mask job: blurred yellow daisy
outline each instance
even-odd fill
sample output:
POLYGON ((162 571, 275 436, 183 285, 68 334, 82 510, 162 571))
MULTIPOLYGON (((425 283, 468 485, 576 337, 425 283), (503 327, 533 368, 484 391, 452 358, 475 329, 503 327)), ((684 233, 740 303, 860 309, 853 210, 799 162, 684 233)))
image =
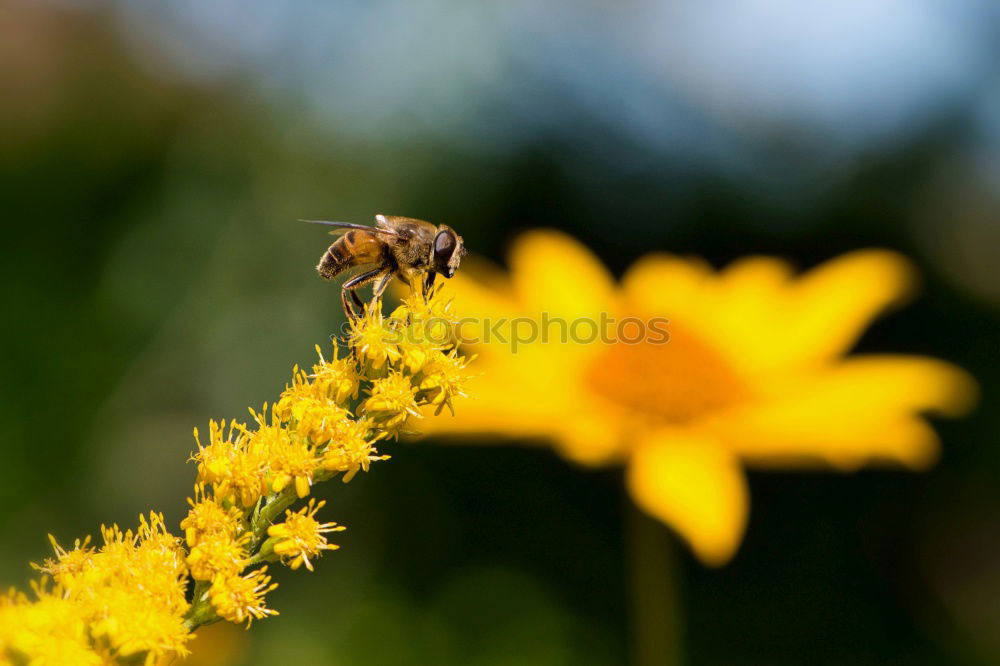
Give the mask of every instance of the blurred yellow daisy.
POLYGON ((743 464, 778 468, 824 466, 846 471, 871 463, 887 463, 917 469, 933 463, 939 443, 924 414, 955 415, 971 406, 975 382, 958 367, 931 358, 903 355, 844 356, 874 317, 907 294, 913 282, 913 270, 902 256, 882 249, 851 252, 797 277, 786 262, 772 257, 746 257, 717 272, 701 260, 654 253, 634 263, 618 286, 596 257, 569 236, 551 230, 523 234, 511 250, 509 275, 479 262, 446 284, 477 322, 463 324, 462 334, 479 357, 476 368, 489 380, 477 381, 476 396, 458 416, 426 423, 428 433, 490 434, 549 441, 567 458, 588 465, 625 464, 627 487, 638 506, 677 530, 704 563, 718 566, 733 556, 746 526, 749 502, 743 464))

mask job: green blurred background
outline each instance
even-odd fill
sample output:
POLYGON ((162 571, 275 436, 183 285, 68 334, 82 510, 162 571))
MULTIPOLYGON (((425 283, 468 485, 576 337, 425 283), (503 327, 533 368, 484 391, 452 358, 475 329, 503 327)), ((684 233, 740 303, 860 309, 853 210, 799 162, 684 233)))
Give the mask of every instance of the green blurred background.
MULTIPOLYGON (((297 218, 368 221, 376 211, 409 215, 454 225, 473 251, 501 261, 506 243, 521 229, 553 225, 577 235, 617 272, 651 249, 704 254, 717 265, 752 252, 779 254, 806 268, 849 249, 873 245, 898 248, 919 263, 926 281, 919 301, 873 326, 860 349, 930 354, 962 364, 980 380, 985 398, 971 419, 939 425, 945 444, 942 462, 929 473, 751 473, 753 508, 746 540, 732 564, 709 571, 678 549, 684 654, 690 664, 989 664, 1000 663, 1000 455, 996 392, 1000 377, 1000 9, 988 0, 792 0, 461 3, 453 0, 387 1, 0 0, 0 209, 5 220, 0 265, 2 483, 0 487, 0 584, 24 586, 52 531, 64 542, 156 507, 176 526, 194 475, 191 429, 273 399, 289 376, 340 323, 338 292, 312 270, 329 237, 297 218)), ((623 536, 626 501, 618 472, 576 470, 547 450, 512 447, 443 447, 422 443, 394 447, 393 459, 352 483, 323 485, 327 518, 350 526, 314 574, 279 572, 280 588, 268 599, 283 615, 259 623, 220 664, 618 664, 629 658, 629 575, 623 536)))

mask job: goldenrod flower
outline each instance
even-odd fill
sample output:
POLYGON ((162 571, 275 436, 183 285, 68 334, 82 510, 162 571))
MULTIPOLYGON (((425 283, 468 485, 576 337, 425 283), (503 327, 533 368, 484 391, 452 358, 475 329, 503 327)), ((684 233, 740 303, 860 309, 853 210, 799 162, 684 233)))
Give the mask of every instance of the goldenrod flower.
POLYGON ((181 521, 180 526, 184 531, 187 544, 192 548, 196 546, 207 537, 223 534, 228 535, 236 535, 244 529, 242 522, 242 513, 235 507, 231 506, 227 509, 220 505, 214 496, 206 494, 204 484, 198 483, 195 487, 195 499, 188 498, 188 502, 191 507, 186 517, 181 521))
POLYGON ((49 575, 71 589, 79 584, 79 579, 92 569, 94 549, 88 546, 91 540, 89 535, 82 540, 76 538, 73 548, 68 551, 60 546, 52 534, 48 535, 50 543, 56 556, 54 560, 46 557, 42 565, 32 564, 33 568, 49 575))
POLYGON ((315 518, 316 512, 325 505, 325 501, 316 502, 312 498, 308 505, 301 508, 298 512, 286 511, 285 522, 268 527, 267 533, 274 541, 271 549, 294 571, 304 564, 309 571, 314 570, 309 558, 319 557, 323 550, 333 550, 340 547, 329 543, 323 534, 347 529, 334 522, 320 524, 315 518))
POLYGON ((441 348, 453 345, 456 340, 456 328, 460 319, 452 310, 453 299, 442 297, 439 287, 435 287, 430 297, 426 299, 418 292, 411 291, 403 299, 399 307, 392 313, 391 317, 414 330, 412 338, 441 348))
POLYGON ((386 433, 376 431, 373 420, 368 417, 358 420, 345 420, 340 422, 337 432, 333 435, 323 455, 322 466, 325 470, 344 473, 343 482, 349 482, 359 470, 368 471, 371 462, 390 459, 388 455, 379 455, 374 445, 380 439, 386 436, 386 433))
POLYGON ((250 561, 247 549, 251 536, 248 532, 238 536, 224 532, 216 532, 203 537, 189 550, 186 561, 191 577, 196 580, 210 581, 219 575, 236 575, 244 569, 250 561))
POLYGON ((398 437, 410 417, 421 418, 417 397, 418 387, 414 386, 410 376, 399 371, 394 371, 385 377, 373 381, 369 397, 361 404, 365 414, 371 417, 378 427, 393 437, 398 437))
POLYGON ((258 423, 258 430, 252 434, 249 447, 267 461, 268 475, 268 487, 271 492, 279 493, 290 484, 293 484, 299 499, 309 494, 315 472, 319 465, 319 459, 316 449, 309 441, 279 422, 267 424, 263 416, 251 411, 258 423))
POLYGON ((188 574, 180 541, 167 531, 160 514, 151 513, 148 518, 141 515, 139 529, 122 531, 117 525, 102 528, 103 546, 91 548, 88 539, 77 541, 71 550, 63 549, 52 539, 56 559, 47 559, 39 569, 52 577, 55 587, 50 591, 44 581, 35 586, 37 601, 29 604, 22 596, 12 597, 0 607, 0 648, 29 656, 31 663, 108 663, 95 651, 98 645, 106 646, 108 659, 141 655, 148 664, 167 654, 185 654, 190 634, 183 622, 189 606, 186 597, 188 574))
POLYGON ((321 383, 311 381, 304 371, 298 370, 295 374, 292 386, 286 388, 274 410, 275 416, 282 421, 288 423, 300 437, 317 446, 329 441, 335 434, 340 423, 345 419, 350 418, 350 412, 328 396, 328 389, 321 383))
MULTIPOLYGON (((344 529, 335 523, 319 523, 314 516, 325 503, 312 500, 298 512, 286 508, 309 493, 312 485, 341 473, 345 482, 375 461, 389 458, 377 452, 375 442, 398 435, 408 416, 420 416, 419 407, 446 403, 460 392, 448 388, 450 373, 427 360, 440 356, 456 361, 450 345, 408 340, 406 363, 394 339, 413 322, 403 309, 399 318, 382 319, 380 302, 370 307, 349 341, 351 353, 340 358, 336 346, 330 362, 320 355, 311 375, 295 367, 293 379, 269 414, 266 404, 260 414, 251 410, 257 429, 241 423, 210 421, 208 442, 203 445, 195 428, 197 477, 187 516, 180 523, 187 545, 168 532, 159 513, 141 517, 138 529, 124 531, 116 525, 102 527, 103 545, 91 547, 89 538, 75 541, 73 549, 64 549, 50 536, 55 555, 36 568, 51 578, 34 583, 37 601, 15 593, 0 597, 0 665, 28 663, 37 666, 92 666, 127 663, 151 666, 161 658, 183 657, 195 628, 220 619, 247 624, 278 612, 265 606, 265 595, 277 586, 258 564, 278 557, 292 569, 313 567, 312 560, 338 547, 327 542, 326 534, 344 529), (355 417, 350 407, 364 383, 369 394, 355 417), (426 384, 432 376, 441 376, 435 385, 426 384), (285 522, 272 524, 284 510, 285 522)), ((431 300, 427 309, 441 308, 431 300)))
MULTIPOLYGON (((401 356, 401 365, 409 374, 416 374, 423 368, 429 357, 429 355, 436 350, 428 349, 427 345, 418 341, 413 341, 405 340, 398 345, 401 356)), ((415 330, 413 333, 417 334, 415 330)))
POLYGON ((0 596, 0 664, 28 663, 49 666, 102 666, 107 662, 92 650, 86 610, 61 594, 61 590, 50 591, 43 585, 35 585, 37 600, 30 603, 25 595, 12 592, 0 596), (20 661, 7 661, 4 656, 17 657, 20 661))
POLYGON ((312 383, 321 393, 330 398, 340 405, 344 405, 352 398, 357 398, 360 382, 360 378, 354 360, 349 357, 339 358, 339 349, 335 342, 333 359, 329 361, 325 360, 318 344, 315 349, 320 359, 320 363, 313 365, 313 372, 310 376, 312 383))
POLYGON ((367 370, 376 373, 383 371, 388 365, 396 362, 401 358, 397 336, 386 324, 391 324, 393 319, 385 320, 379 307, 366 307, 364 315, 351 322, 351 330, 349 334, 349 343, 358 358, 367 370))
POLYGON ((720 564, 730 559, 745 529, 749 500, 742 465, 777 467, 826 465, 843 471, 878 462, 921 468, 933 462, 939 444, 923 413, 956 414, 969 407, 975 384, 962 370, 936 359, 897 355, 844 356, 874 316, 909 292, 913 272, 903 257, 889 251, 867 250, 847 254, 796 278, 785 261, 766 257, 747 258, 717 273, 700 260, 652 254, 633 265, 618 287, 594 256, 565 234, 542 231, 524 235, 511 251, 509 278, 492 271, 477 281, 474 266, 449 282, 448 287, 480 319, 527 317, 550 329, 511 350, 512 323, 502 330, 509 338, 476 345, 480 369, 490 378, 457 417, 426 424, 429 432, 489 433, 550 439, 567 458, 589 465, 624 463, 629 491, 638 505, 678 531, 706 564, 720 564), (661 329, 638 336, 636 328, 655 317, 668 318, 668 342, 661 329), (602 312, 615 319, 614 342, 601 343, 602 312))
MULTIPOLYGON (((176 653, 183 656, 187 651, 184 645, 190 638, 189 630, 184 626, 183 616, 166 611, 148 598, 114 586, 103 594, 103 612, 91 620, 90 631, 95 640, 106 639, 113 647, 114 656, 127 657, 145 654, 144 663, 151 665, 161 656, 176 653)), ((137 580, 136 585, 143 584, 137 580)))
POLYGON ((263 566, 243 576, 238 575, 228 576, 220 575, 215 578, 208 593, 210 600, 220 617, 234 623, 242 623, 245 619, 248 628, 254 619, 260 619, 270 615, 277 615, 278 611, 265 607, 264 596, 277 587, 277 583, 270 583, 270 576, 266 575, 267 566, 263 566))
POLYGON ((198 463, 198 482, 212 484, 215 496, 248 507, 253 506, 259 498, 268 492, 266 480, 268 461, 264 451, 258 446, 253 446, 251 436, 245 425, 231 422, 227 431, 224 419, 220 424, 210 420, 210 438, 208 446, 202 446, 197 428, 193 431, 199 450, 192 458, 198 463))
POLYGON ((422 376, 419 380, 417 398, 424 402, 435 407, 435 414, 439 414, 446 405, 454 416, 453 399, 457 397, 466 397, 465 385, 472 376, 466 372, 470 360, 458 355, 458 351, 454 349, 447 354, 435 351, 428 361, 422 366, 422 376))

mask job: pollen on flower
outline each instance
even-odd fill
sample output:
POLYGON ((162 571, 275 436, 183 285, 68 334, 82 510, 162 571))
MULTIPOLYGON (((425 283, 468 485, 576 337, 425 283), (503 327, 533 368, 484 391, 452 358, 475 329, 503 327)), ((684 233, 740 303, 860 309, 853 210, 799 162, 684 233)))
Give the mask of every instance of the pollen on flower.
POLYGON ((152 665, 161 657, 174 653, 183 656, 188 653, 184 643, 191 637, 184 625, 182 617, 166 611, 142 597, 122 588, 113 588, 106 591, 103 600, 103 612, 92 621, 90 631, 95 638, 105 638, 114 648, 114 654, 123 658, 145 653, 144 663, 152 665))
POLYGON ((380 455, 374 446, 378 440, 387 436, 384 432, 373 435, 374 423, 369 417, 358 420, 343 421, 339 425, 339 430, 323 454, 322 465, 325 470, 344 473, 343 482, 348 482, 361 470, 368 472, 371 462, 390 459, 388 455, 380 455))
POLYGON ((245 568, 249 562, 247 549, 251 536, 248 532, 235 537, 232 533, 218 532, 202 536, 198 543, 190 548, 186 561, 191 577, 197 580, 208 581, 214 579, 218 574, 229 575, 236 575, 245 568))
POLYGON ((453 325, 457 323, 459 318, 452 310, 452 300, 444 298, 441 294, 440 289, 435 289, 427 299, 418 291, 412 291, 403 298, 401 304, 393 313, 392 317, 405 321, 423 324, 432 321, 453 325))
POLYGON ((244 528, 241 522, 242 512, 235 507, 223 508, 214 497, 206 494, 204 484, 198 483, 195 487, 195 499, 187 499, 191 507, 186 517, 181 521, 180 526, 185 532, 186 542, 190 548, 196 547, 205 537, 223 534, 232 535, 237 534, 244 528))
POLYGON ((449 353, 436 352, 424 368, 418 384, 418 389, 417 397, 424 403, 435 406, 435 414, 439 414, 446 405, 454 415, 453 398, 458 397, 466 397, 465 385, 472 376, 466 373, 470 360, 458 355, 457 350, 453 350, 449 353))
POLYGON ((343 405, 353 398, 357 397, 360 384, 360 380, 354 360, 350 356, 339 358, 339 349, 335 343, 333 359, 326 361, 318 344, 316 348, 320 361, 312 367, 313 371, 310 376, 313 385, 317 391, 333 400, 338 404, 343 405))
POLYGON ((38 601, 28 604, 23 597, 12 597, 0 607, 0 646, 8 645, 31 657, 31 663, 103 664, 114 658, 144 654, 145 664, 169 654, 186 654, 185 644, 191 637, 183 621, 189 606, 186 597, 188 574, 180 541, 167 531, 160 513, 141 517, 137 530, 123 530, 116 525, 102 527, 103 545, 91 548, 88 540, 76 541, 72 550, 65 550, 52 538, 56 558, 45 561, 38 569, 52 576, 55 587, 50 591, 45 578, 34 587, 38 601), (46 661, 46 655, 58 655, 64 660, 46 661), (34 643, 31 635, 47 637, 34 643), (107 654, 94 651, 100 646, 107 654))
POLYGON ((198 463, 198 482, 212 484, 215 497, 251 508, 267 490, 265 480, 267 468, 267 460, 260 449, 252 445, 250 434, 245 425, 231 422, 227 433, 225 420, 219 423, 210 420, 210 437, 208 446, 202 446, 197 428, 194 433, 199 450, 192 458, 198 463))
POLYGON ((324 534, 347 529, 334 522, 320 523, 314 518, 317 511, 325 505, 325 501, 310 500, 309 504, 296 512, 287 511, 284 523, 273 525, 268 528, 268 535, 276 540, 273 546, 273 552, 279 556, 293 571, 303 565, 309 570, 314 570, 310 558, 320 557, 323 550, 334 550, 340 546, 328 543, 324 534))
POLYGON ((271 583, 271 577, 265 574, 268 567, 264 566, 245 575, 217 576, 213 581, 208 594, 212 604, 219 616, 230 622, 241 623, 246 620, 248 629, 254 619, 261 619, 269 615, 277 615, 278 611, 265 607, 264 596, 277 587, 277 583, 271 583))
POLYGON ((286 385, 285 389, 274 406, 274 412, 277 418, 283 421, 290 421, 301 417, 297 411, 301 409, 300 404, 304 401, 326 402, 332 400, 321 389, 311 382, 308 373, 296 365, 293 369, 293 376, 291 385, 286 385))
POLYGON ((49 575, 54 579, 65 585, 72 586, 77 582, 79 577, 92 567, 94 551, 89 545, 91 539, 89 535, 82 540, 76 538, 73 548, 68 551, 60 546, 54 536, 50 534, 49 541, 57 558, 46 558, 42 565, 32 564, 33 568, 49 575))
POLYGON ((87 626, 89 617, 87 609, 64 596, 61 589, 50 590, 45 580, 32 586, 37 599, 31 602, 26 595, 12 591, 0 596, 0 664, 21 663, 16 661, 8 661, 4 658, 15 655, 29 658, 31 664, 64 664, 78 666, 102 666, 108 662, 91 649, 91 639, 87 626))
POLYGON ((268 469, 268 489, 272 492, 279 493, 290 484, 294 484, 297 495, 301 498, 309 494, 315 472, 319 466, 320 460, 315 448, 308 440, 289 430, 279 423, 266 424, 260 415, 255 415, 258 420, 259 428, 252 436, 251 447, 260 452, 267 461, 268 469))
POLYGON ((358 359, 367 370, 376 373, 384 372, 387 366, 401 359, 401 354, 398 348, 398 333, 388 327, 387 323, 391 324, 393 319, 385 320, 382 314, 380 304, 376 303, 365 309, 364 315, 356 320, 352 321, 348 341, 358 359))
POLYGON ((401 367, 407 372, 412 375, 418 373, 425 365, 429 357, 435 350, 424 342, 419 342, 409 337, 399 343, 399 347, 401 354, 401 367))
MULTIPOLYGON (((455 345, 457 339, 459 318, 451 311, 452 302, 441 297, 439 291, 435 291, 426 301, 419 292, 411 292, 390 317, 404 333, 402 337, 405 343, 401 343, 400 348, 405 357, 406 350, 422 350, 428 353, 434 350, 442 350, 455 345)), ((407 364, 414 373, 421 368, 407 364)))
POLYGON ((314 445, 319 446, 333 438, 341 422, 350 418, 350 412, 326 396, 326 390, 318 391, 314 384, 307 383, 305 372, 299 371, 302 381, 287 389, 275 407, 275 415, 282 421, 287 422, 289 428, 314 445))
POLYGON ((363 411, 372 418, 378 427, 393 437, 398 437, 410 416, 420 419, 421 415, 418 409, 417 388, 413 386, 411 377, 399 371, 393 371, 388 376, 373 381, 369 396, 362 404, 363 411))

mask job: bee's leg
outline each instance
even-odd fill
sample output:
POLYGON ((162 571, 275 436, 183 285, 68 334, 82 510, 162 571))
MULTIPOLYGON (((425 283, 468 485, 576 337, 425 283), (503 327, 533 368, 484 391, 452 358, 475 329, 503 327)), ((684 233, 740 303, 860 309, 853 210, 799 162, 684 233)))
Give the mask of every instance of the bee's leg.
POLYGON ((352 299, 355 306, 363 311, 364 307, 364 303, 358 295, 356 290, 351 290, 350 295, 352 299))
POLYGON ((379 281, 375 285, 373 289, 373 300, 379 300, 393 277, 394 273, 389 270, 379 277, 379 281))
POLYGON ((352 299, 364 314, 364 305, 354 290, 369 283, 383 272, 383 269, 379 268, 359 274, 346 282, 342 286, 342 299, 347 316, 353 321, 357 321, 357 314, 348 302, 347 298, 349 293, 352 299))
POLYGON ((425 277, 422 288, 422 293, 425 301, 427 300, 433 287, 436 276, 436 272, 432 270, 428 270, 425 277))
POLYGON ((345 315, 350 322, 355 322, 358 318, 358 316, 351 304, 348 294, 353 294, 355 292, 342 288, 341 295, 342 305, 345 315))

